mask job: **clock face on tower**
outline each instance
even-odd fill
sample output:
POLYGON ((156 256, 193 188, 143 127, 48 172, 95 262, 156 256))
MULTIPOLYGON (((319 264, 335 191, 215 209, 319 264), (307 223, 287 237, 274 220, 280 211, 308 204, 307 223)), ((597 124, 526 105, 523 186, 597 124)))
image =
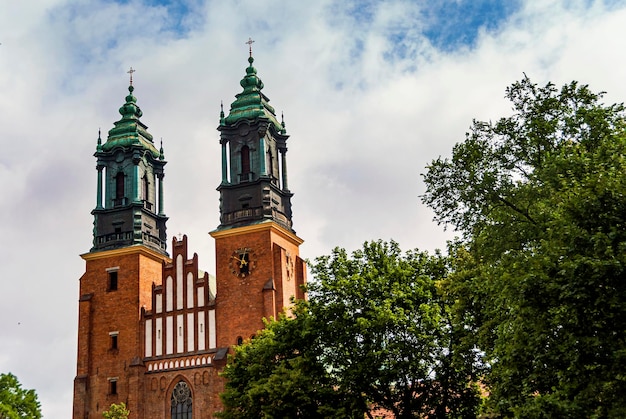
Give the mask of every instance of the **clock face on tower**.
POLYGON ((256 265, 256 261, 254 257, 254 252, 249 248, 239 248, 233 252, 230 258, 229 265, 232 274, 240 278, 244 278, 250 275, 253 271, 256 265))

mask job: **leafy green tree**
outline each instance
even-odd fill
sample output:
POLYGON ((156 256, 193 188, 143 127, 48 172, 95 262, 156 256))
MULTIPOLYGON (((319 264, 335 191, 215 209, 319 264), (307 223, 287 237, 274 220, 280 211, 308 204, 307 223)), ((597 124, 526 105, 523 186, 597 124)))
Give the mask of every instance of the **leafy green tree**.
POLYGON ((34 390, 26 390, 22 388, 16 376, 10 373, 4 374, 0 374, 0 419, 38 419, 42 417, 40 404, 34 390))
POLYGON ((475 417, 478 400, 475 352, 460 344, 464 330, 456 325, 448 309, 448 305, 436 285, 447 275, 447 259, 439 254, 432 256, 424 252, 412 251, 403 254, 396 242, 375 241, 364 244, 363 249, 353 252, 350 258, 344 249, 336 248, 331 255, 318 258, 311 268, 315 281, 309 286, 311 311, 318 324, 322 345, 321 360, 333 374, 337 388, 350 395, 362 405, 384 408, 398 418, 436 418, 475 417))
POLYGON ((125 404, 126 403, 122 402, 118 404, 112 404, 108 410, 103 412, 103 417, 106 419, 127 419, 130 413, 125 404))
POLYGON ((319 349, 315 326, 311 317, 306 303, 301 301, 295 308, 292 317, 281 316, 277 321, 266 321, 266 328, 258 333, 254 339, 236 347, 234 356, 229 356, 229 361, 222 374, 228 379, 225 391, 221 396, 225 409, 217 416, 229 419, 254 417, 261 418, 287 417, 292 418, 362 418, 364 414, 354 415, 348 400, 333 388, 329 373, 317 356, 319 349))
POLYGON ((626 417, 626 288, 626 125, 623 105, 602 105, 601 96, 574 82, 557 89, 553 84, 540 87, 525 78, 507 89, 506 96, 513 102, 513 114, 494 123, 475 121, 465 141, 456 145, 451 158, 433 161, 424 177, 427 187, 423 201, 434 209, 438 222, 453 225, 462 235, 462 239, 450 248, 455 257, 453 271, 443 286, 456 303, 456 314, 472 333, 468 344, 475 343, 484 353, 484 363, 491 368, 485 380, 490 392, 489 406, 497 414, 520 417, 626 417))
POLYGON ((330 256, 319 257, 311 268, 315 280, 309 285, 309 302, 299 301, 291 317, 283 316, 277 321, 271 322, 254 340, 237 347, 224 372, 228 380, 222 398, 225 408, 221 418, 265 417, 362 418, 366 415, 372 419, 374 409, 383 408, 400 418, 475 418, 478 404, 476 354, 471 348, 461 346, 464 329, 457 326, 436 285, 447 273, 447 259, 439 255, 432 256, 415 251, 403 255, 396 243, 378 241, 366 244, 350 256, 342 249, 336 248, 330 256))

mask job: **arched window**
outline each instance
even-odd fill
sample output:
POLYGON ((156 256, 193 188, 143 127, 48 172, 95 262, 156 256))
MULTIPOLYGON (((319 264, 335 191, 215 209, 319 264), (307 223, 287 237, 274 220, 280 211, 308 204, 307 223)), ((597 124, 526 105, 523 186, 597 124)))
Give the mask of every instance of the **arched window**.
POLYGON ((172 392, 171 401, 171 419, 192 419, 192 398, 190 389, 185 381, 182 380, 177 383, 172 392))
POLYGON ((241 166, 242 180, 249 180, 248 175, 250 172, 250 151, 248 146, 244 145, 241 149, 241 166))
POLYGON ((144 202, 144 207, 149 210, 152 210, 152 205, 149 200, 149 189, 150 181, 149 183, 148 173, 145 173, 142 179, 142 199, 144 202))
POLYGON ((142 194, 143 200, 148 201, 149 199, 149 182, 148 175, 147 173, 143 176, 142 183, 142 194))
POLYGON ((268 169, 268 174, 269 174, 271 178, 275 178, 273 160, 273 156, 271 151, 272 150, 268 148, 267 153, 267 158, 269 170, 268 169))

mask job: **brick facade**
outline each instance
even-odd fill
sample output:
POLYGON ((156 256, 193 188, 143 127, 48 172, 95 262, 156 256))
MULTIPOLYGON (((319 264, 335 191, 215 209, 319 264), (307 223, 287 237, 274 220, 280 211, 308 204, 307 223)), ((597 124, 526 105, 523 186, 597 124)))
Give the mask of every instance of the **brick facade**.
POLYGON ((306 265, 299 255, 300 240, 292 229, 291 200, 287 172, 287 136, 284 121, 279 122, 266 96, 260 92, 263 87, 250 56, 242 85, 244 91, 236 96, 228 116, 220 112, 220 143, 222 147, 222 180, 220 184, 220 226, 210 234, 215 239, 216 255, 215 278, 200 270, 198 256, 188 257, 187 236, 172 240, 171 259, 166 253, 166 216, 163 211, 164 148, 157 149, 146 127, 139 119, 143 114, 137 105, 132 80, 126 102, 120 109, 122 119, 116 122, 103 145, 99 134, 95 156, 97 160, 97 197, 94 215, 94 245, 89 253, 82 255, 87 267, 80 280, 77 373, 74 384, 73 419, 96 419, 114 403, 126 403, 131 419, 172 419, 172 403, 179 413, 174 418, 196 419, 211 418, 221 407, 219 396, 225 386, 220 374, 232 346, 253 337, 263 326, 263 318, 275 317, 289 307, 292 298, 305 298, 301 287, 306 281, 306 265))
POLYGON ((289 231, 271 222, 262 224, 213 232, 216 246, 216 278, 198 269, 198 255, 188 258, 187 237, 172 240, 173 255, 171 259, 144 246, 135 246, 121 249, 85 254, 86 270, 80 281, 78 362, 74 394, 74 419, 99 418, 112 403, 124 402, 131 412, 130 419, 169 419, 173 387, 182 380, 191 390, 194 419, 211 418, 221 407, 219 396, 225 385, 219 373, 225 364, 230 347, 255 335, 263 326, 263 318, 275 317, 289 305, 292 297, 304 298, 300 285, 305 283, 305 266, 297 251, 302 240, 289 231), (248 249, 250 263, 255 265, 244 278, 233 273, 233 257, 241 249, 248 249), (111 274, 117 279, 116 289, 111 289, 111 274))

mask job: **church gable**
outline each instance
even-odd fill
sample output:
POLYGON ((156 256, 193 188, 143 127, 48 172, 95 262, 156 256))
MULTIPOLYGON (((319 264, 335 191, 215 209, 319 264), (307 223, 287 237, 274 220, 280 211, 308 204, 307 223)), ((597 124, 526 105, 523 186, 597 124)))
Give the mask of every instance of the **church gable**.
POLYGON ((212 362, 212 355, 216 350, 215 301, 215 280, 207 273, 199 270, 197 253, 188 260, 188 251, 187 236, 183 236, 180 240, 174 238, 172 248, 172 263, 164 264, 162 277, 163 281, 162 285, 153 285, 152 296, 152 310, 142 312, 142 322, 144 326, 144 354, 147 370, 151 371, 199 366, 204 366, 212 362))

